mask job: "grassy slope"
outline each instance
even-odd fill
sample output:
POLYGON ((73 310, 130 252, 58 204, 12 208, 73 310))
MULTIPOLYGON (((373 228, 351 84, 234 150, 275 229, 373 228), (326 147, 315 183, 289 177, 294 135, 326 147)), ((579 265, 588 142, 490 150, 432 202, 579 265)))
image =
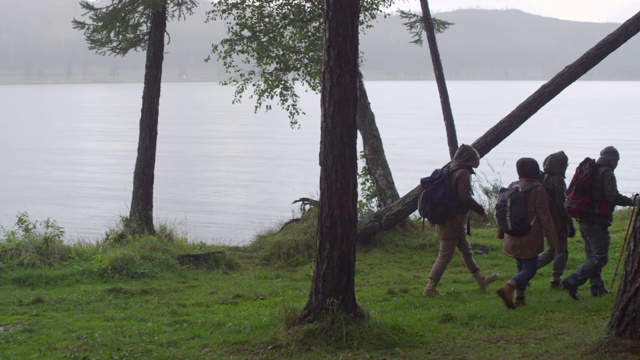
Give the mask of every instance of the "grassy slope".
MULTIPOLYGON (((475 256, 484 272, 499 272, 502 278, 485 291, 479 290, 457 255, 443 277, 439 289, 449 294, 442 298, 423 298, 421 294, 428 272, 436 256, 437 242, 431 229, 425 234, 392 232, 379 237, 373 245, 359 248, 357 256, 356 292, 359 303, 370 315, 369 321, 358 325, 340 322, 291 328, 295 316, 305 304, 310 287, 312 263, 295 266, 264 261, 264 250, 257 246, 245 248, 225 248, 227 254, 240 262, 236 271, 183 269, 158 272, 139 278, 128 276, 100 276, 81 261, 70 261, 50 269, 18 269, 0 265, 0 359, 139 359, 273 359, 286 358, 309 359, 522 359, 537 358, 576 359, 638 358, 638 348, 629 348, 606 340, 604 334, 616 294, 595 299, 588 296, 588 285, 581 288, 582 300, 574 302, 564 291, 548 289, 551 266, 539 270, 527 294, 527 306, 514 310, 505 309, 494 291, 515 272, 515 262, 502 254, 500 240, 494 239, 494 229, 474 229, 470 241, 489 246, 490 254, 475 256)), ((610 261, 602 274, 608 286, 611 280, 630 213, 621 212, 612 230, 613 239, 610 261)), ((570 239, 569 271, 576 269, 584 259, 581 238, 570 239)))

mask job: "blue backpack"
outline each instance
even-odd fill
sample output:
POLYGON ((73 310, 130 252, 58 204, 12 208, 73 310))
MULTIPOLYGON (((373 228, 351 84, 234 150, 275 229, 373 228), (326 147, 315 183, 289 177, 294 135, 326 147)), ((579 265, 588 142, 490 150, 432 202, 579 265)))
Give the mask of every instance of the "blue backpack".
POLYGON ((431 224, 445 224, 452 201, 453 192, 451 188, 451 182, 450 177, 451 171, 448 169, 436 169, 430 176, 422 178, 420 183, 423 189, 418 199, 418 211, 420 216, 427 219, 431 224))
POLYGON ((515 181, 507 188, 501 188, 499 192, 497 201, 495 205, 495 217, 498 228, 503 232, 512 236, 519 237, 526 235, 530 231, 532 226, 536 219, 535 216, 530 222, 527 217, 526 205, 524 197, 524 193, 536 187, 542 185, 538 182, 531 182, 521 188, 515 181))

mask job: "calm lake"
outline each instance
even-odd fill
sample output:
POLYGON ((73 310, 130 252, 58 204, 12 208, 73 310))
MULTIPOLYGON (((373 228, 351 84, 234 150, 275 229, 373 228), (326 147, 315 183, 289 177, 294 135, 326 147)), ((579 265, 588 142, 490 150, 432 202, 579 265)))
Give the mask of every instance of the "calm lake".
MULTIPOLYGON (((273 227, 298 215, 298 206, 291 203, 301 197, 318 198, 320 120, 319 95, 301 92, 301 105, 307 114, 300 118, 300 128, 292 129, 286 114, 280 110, 254 112, 254 105, 247 96, 242 104, 231 104, 233 89, 213 83, 165 83, 162 90, 155 187, 154 213, 156 221, 171 224, 194 241, 240 245, 249 243, 256 233, 273 227)), ((0 85, 0 172, 0 226, 12 228, 18 213, 26 210, 33 220, 55 219, 65 230, 67 240, 95 241, 116 224, 120 216, 128 214, 137 144, 142 91, 142 84, 81 84, 77 85, 0 85)), ((569 178, 579 162, 586 156, 597 157, 600 150, 607 145, 616 145, 622 156, 617 172, 619 190, 628 196, 640 190, 640 147, 637 142, 640 130, 640 82, 577 82, 569 87, 484 158, 478 171, 478 180, 510 182, 516 178, 515 162, 519 157, 530 156, 541 162, 550 153, 563 149, 570 157, 569 178)), ((448 161, 448 152, 436 84, 430 81, 410 82, 366 82, 367 89, 398 190, 402 196, 416 186, 421 178, 448 161)), ((459 142, 472 143, 541 86, 543 82, 507 81, 450 81, 448 85, 459 142)))

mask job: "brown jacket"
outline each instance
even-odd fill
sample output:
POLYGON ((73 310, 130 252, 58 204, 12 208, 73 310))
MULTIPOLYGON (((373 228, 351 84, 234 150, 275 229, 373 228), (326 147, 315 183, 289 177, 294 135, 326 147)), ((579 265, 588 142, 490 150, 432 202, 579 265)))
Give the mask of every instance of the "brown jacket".
POLYGON ((479 155, 471 146, 462 144, 459 148, 454 157, 450 166, 452 187, 456 195, 455 200, 450 209, 449 214, 445 223, 441 225, 436 225, 436 229, 438 236, 441 240, 456 239, 464 239, 466 236, 466 227, 470 209, 480 214, 485 212, 484 208, 472 197, 473 193, 471 185, 471 176, 473 169, 479 165, 479 155))
MULTIPOLYGON (((506 255, 516 258, 523 259, 532 259, 537 257, 544 249, 544 237, 546 236, 550 248, 556 248, 560 245, 553 220, 550 213, 546 191, 543 186, 538 186, 524 193, 528 219, 535 219, 530 232, 522 237, 517 237, 506 234, 500 234, 504 236, 504 251, 506 255)), ((519 186, 523 187, 524 185, 538 179, 529 179, 523 178, 518 181, 519 186)))

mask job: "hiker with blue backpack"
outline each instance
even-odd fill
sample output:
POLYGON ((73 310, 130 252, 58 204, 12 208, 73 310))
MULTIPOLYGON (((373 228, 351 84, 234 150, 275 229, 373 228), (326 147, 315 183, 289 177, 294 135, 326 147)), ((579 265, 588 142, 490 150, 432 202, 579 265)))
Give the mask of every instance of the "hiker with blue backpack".
POLYGON ((556 249, 548 248, 538 255, 538 269, 539 269, 553 262, 552 273, 552 277, 549 284, 551 288, 561 288, 561 278, 566 267, 569 255, 568 250, 568 237, 574 237, 576 232, 573 221, 565 207, 565 203, 567 188, 565 181, 565 176, 568 165, 568 157, 562 150, 551 154, 544 159, 543 166, 543 172, 544 176, 542 182, 547 194, 550 212, 554 222, 557 235, 558 235, 559 245, 556 249))
POLYGON ((579 229, 584 241, 586 260, 574 273, 562 280, 562 285, 573 299, 578 300, 578 288, 589 280, 591 287, 591 295, 595 297, 609 294, 601 277, 601 270, 607 264, 610 242, 609 226, 612 225, 614 206, 640 206, 640 199, 637 195, 632 198, 626 197, 618 192, 616 179, 614 172, 620 159, 619 151, 614 146, 607 146, 600 152, 600 156, 597 161, 587 158, 579 165, 569 187, 568 195, 566 203, 567 209, 572 216, 576 217, 579 224, 579 229), (581 179, 589 179, 582 182, 589 184, 588 192, 582 196, 576 190, 574 198, 574 182, 578 182, 579 174, 581 179), (589 171, 584 169, 594 169, 589 171), (593 176, 589 176, 592 172, 593 176))
POLYGON ((515 258, 517 273, 495 292, 503 301, 506 307, 510 309, 525 305, 525 293, 529 282, 536 274, 538 262, 538 256, 544 249, 544 237, 546 236, 550 248, 555 249, 559 246, 557 234, 549 208, 547 195, 545 189, 539 182, 541 173, 537 161, 532 158, 521 158, 515 163, 519 179, 508 187, 501 189, 496 206, 496 219, 499 229, 498 237, 504 239, 504 253, 508 256, 515 258), (515 289, 515 302, 513 297, 515 289))
POLYGON ((457 150, 450 164, 446 170, 448 174, 447 184, 450 188, 450 196, 446 218, 434 224, 440 244, 437 258, 432 267, 423 295, 427 297, 445 295, 435 290, 449 263, 452 259, 456 248, 461 253, 464 264, 468 270, 476 280, 480 288, 484 289, 498 278, 497 273, 487 276, 482 273, 474 259, 470 243, 467 238, 467 222, 471 211, 477 212, 486 222, 488 216, 484 208, 474 199, 471 184, 471 176, 480 163, 480 157, 477 151, 471 146, 462 144, 457 150))

